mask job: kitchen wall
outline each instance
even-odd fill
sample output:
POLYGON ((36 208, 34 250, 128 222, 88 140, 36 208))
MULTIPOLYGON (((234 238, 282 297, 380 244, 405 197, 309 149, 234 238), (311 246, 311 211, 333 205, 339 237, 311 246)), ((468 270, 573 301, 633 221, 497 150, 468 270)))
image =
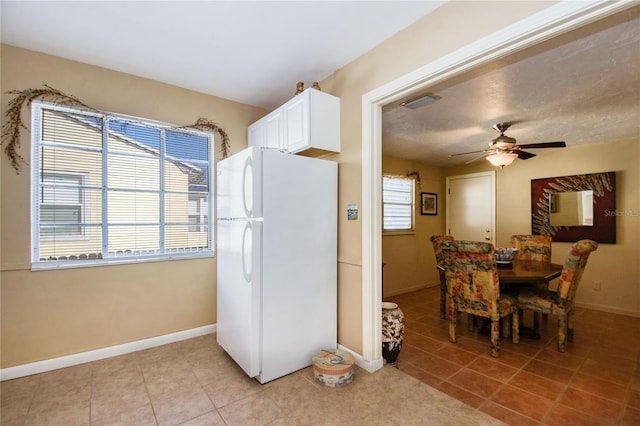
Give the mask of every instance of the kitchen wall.
POLYGON ((362 96, 367 93, 509 25, 554 4, 556 2, 448 2, 442 6, 319 83, 324 90, 341 98, 341 153, 333 158, 339 162, 339 197, 338 278, 339 304, 338 335, 339 343, 362 355, 363 349, 363 304, 373 302, 363 297, 362 250, 362 220, 347 221, 346 214, 347 205, 354 203, 362 206, 362 96))
MULTIPOLYGON (((63 356, 213 324, 216 320, 216 260, 212 258, 32 272, 30 266, 30 177, 28 164, 19 175, 13 170, 4 152, 1 156, 1 208, 0 212, 1 258, 1 330, 2 368, 63 356)), ((70 95, 97 109, 153 119, 180 125, 192 124, 200 117, 207 117, 225 128, 230 137, 232 153, 247 146, 247 125, 265 114, 264 110, 145 79, 1 44, 1 98, 3 123, 7 104, 12 97, 7 91, 42 87, 43 82, 70 95)), ((19 153, 29 162, 30 154, 30 133, 23 131, 19 153)), ((30 112, 23 111, 23 121, 30 123, 30 112)))

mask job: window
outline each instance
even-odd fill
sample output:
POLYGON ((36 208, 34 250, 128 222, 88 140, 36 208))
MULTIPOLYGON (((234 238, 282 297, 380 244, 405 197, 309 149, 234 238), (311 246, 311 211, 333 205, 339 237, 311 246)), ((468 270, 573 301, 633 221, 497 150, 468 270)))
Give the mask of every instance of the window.
POLYGON ((193 226, 189 226, 189 232, 202 232, 208 221, 208 212, 207 197, 196 194, 190 194, 188 203, 189 217, 189 224, 193 226))
POLYGON ((383 178, 383 231, 413 231, 414 193, 414 180, 410 178, 405 177, 385 175, 383 178))
POLYGON ((209 256, 213 255, 212 226, 212 181, 211 172, 213 135, 203 132, 179 128, 161 123, 112 114, 106 115, 36 102, 32 105, 32 264, 34 269, 209 256))
POLYGON ((82 186, 83 182, 83 176, 52 171, 42 173, 42 182, 40 198, 40 213, 41 235, 45 237, 56 236, 77 237, 82 236, 83 232, 82 226, 85 210, 82 186))

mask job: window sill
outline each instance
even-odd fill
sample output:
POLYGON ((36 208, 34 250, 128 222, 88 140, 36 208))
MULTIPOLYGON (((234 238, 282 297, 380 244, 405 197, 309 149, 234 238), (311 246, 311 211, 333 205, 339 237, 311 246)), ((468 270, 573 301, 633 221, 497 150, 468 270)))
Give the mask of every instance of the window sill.
POLYGON ((382 235, 383 237, 388 236, 399 236, 414 235, 417 233, 413 230, 402 230, 400 231, 383 231, 382 235))
POLYGON ((201 251, 203 252, 181 253, 169 254, 165 255, 137 257, 111 257, 106 259, 86 260, 74 260, 61 262, 55 261, 44 261, 32 262, 31 267, 32 271, 54 270, 78 268, 95 267, 116 265, 142 263, 181 260, 207 258, 215 258, 214 251, 201 251))

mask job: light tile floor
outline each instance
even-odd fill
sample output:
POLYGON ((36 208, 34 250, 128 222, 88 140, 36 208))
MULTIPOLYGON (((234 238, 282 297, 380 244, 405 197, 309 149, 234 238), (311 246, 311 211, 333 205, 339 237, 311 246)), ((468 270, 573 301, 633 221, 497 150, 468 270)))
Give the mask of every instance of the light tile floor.
POLYGON ((556 319, 543 320, 541 340, 522 339, 518 345, 502 339, 500 358, 490 357, 488 336, 467 330, 465 321, 459 321, 457 344, 448 342, 447 321, 439 319, 438 308, 439 289, 431 288, 388 298, 400 304, 406 316, 405 339, 397 368, 388 366, 373 374, 357 368, 354 382, 342 389, 325 388, 315 383, 311 369, 307 368, 264 385, 248 378, 215 342, 215 334, 126 355, 1 383, 1 425, 141 425, 377 425, 489 425, 505 423, 519 425, 640 425, 640 319, 585 309, 577 309, 574 340, 563 354, 556 352, 556 319))
POLYGON ((214 334, 138 352, 45 373, 3 382, 0 389, 2 405, 0 415, 1 425, 45 425, 60 426, 83 425, 119 425, 134 426, 159 425, 424 425, 502 425, 500 421, 433 388, 391 366, 371 374, 357 367, 354 382, 340 389, 322 387, 313 381, 312 369, 308 368, 263 385, 247 377, 216 343, 214 334))
MULTIPOLYGON (((407 318, 404 342, 399 358, 398 369, 482 411, 513 425, 640 425, 640 318, 577 308, 575 316, 575 337, 573 343, 569 343, 565 353, 557 352, 557 321, 555 316, 541 322, 541 340, 533 340, 522 337, 517 345, 511 343, 510 339, 501 339, 501 353, 499 358, 490 357, 490 336, 468 331, 466 318, 460 318, 457 327, 458 342, 454 344, 449 341, 448 322, 439 318, 439 288, 434 287, 385 299, 398 303, 407 318)), ((524 322, 530 325, 532 321, 531 313, 525 313, 524 322)))

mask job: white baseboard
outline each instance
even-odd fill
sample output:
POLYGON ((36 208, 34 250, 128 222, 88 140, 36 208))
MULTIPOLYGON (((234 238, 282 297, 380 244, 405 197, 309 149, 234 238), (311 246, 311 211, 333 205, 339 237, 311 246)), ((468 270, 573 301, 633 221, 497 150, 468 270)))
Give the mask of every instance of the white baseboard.
POLYGON ((347 352, 351 354, 354 358, 357 365, 367 371, 372 373, 382 368, 384 362, 382 358, 378 359, 380 360, 368 361, 364 360, 361 355, 355 352, 348 348, 338 344, 338 348, 347 352))
POLYGON ((432 287, 439 286, 439 282, 435 283, 430 283, 422 284, 410 287, 403 288, 395 291, 391 291, 387 293, 385 293, 385 297, 390 297, 407 293, 432 287))
POLYGON ((636 311, 625 310, 613 307, 603 305, 583 303, 574 302, 575 306, 578 307, 590 309, 592 310, 605 312, 636 317, 640 317, 640 312, 636 311))
POLYGON ((215 324, 200 327, 164 335, 113 346, 71 355, 36 362, 3 369, 0 370, 0 381, 8 380, 86 363, 155 347, 209 334, 215 333, 217 328, 215 324))

